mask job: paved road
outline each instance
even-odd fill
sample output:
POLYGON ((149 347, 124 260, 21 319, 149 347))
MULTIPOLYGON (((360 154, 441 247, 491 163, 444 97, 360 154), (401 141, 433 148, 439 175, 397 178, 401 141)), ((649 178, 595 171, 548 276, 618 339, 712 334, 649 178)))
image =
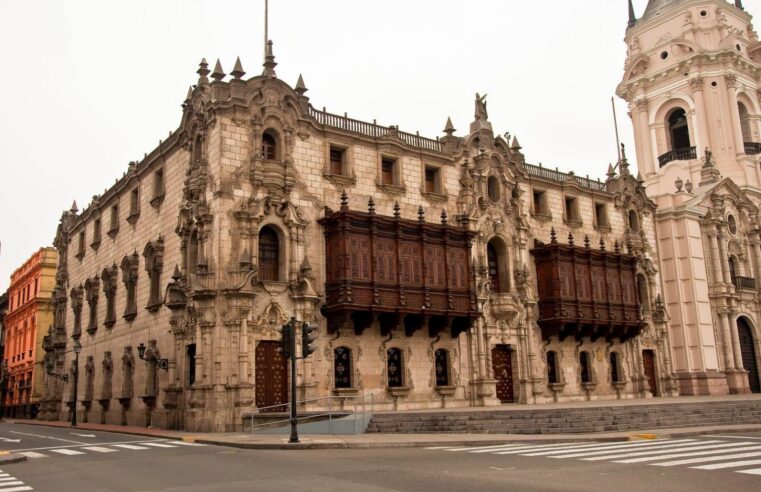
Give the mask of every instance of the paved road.
POLYGON ((281 491, 285 490, 338 491, 503 491, 585 491, 614 490, 621 492, 646 490, 673 491, 761 490, 761 475, 739 472, 761 469, 761 435, 711 436, 646 442, 550 445, 514 444, 497 447, 461 448, 275 451, 241 450, 212 446, 192 446, 175 441, 61 428, 34 427, 0 423, 0 448, 31 454, 27 462, 3 466, 0 475, 0 492, 47 491, 281 491))

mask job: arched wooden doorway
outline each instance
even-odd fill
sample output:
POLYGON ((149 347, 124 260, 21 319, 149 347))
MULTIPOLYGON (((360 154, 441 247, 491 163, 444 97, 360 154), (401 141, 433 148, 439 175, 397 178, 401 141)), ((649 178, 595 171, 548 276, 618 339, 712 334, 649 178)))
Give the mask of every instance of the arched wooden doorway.
POLYGON ((498 399, 503 403, 514 403, 513 373, 511 352, 509 345, 496 345, 492 350, 492 365, 495 379, 497 382, 496 386, 498 399))
POLYGON ((737 319, 737 326, 740 344, 743 367, 748 371, 749 385, 751 392, 756 393, 761 393, 761 381, 759 377, 758 358, 756 353, 752 328, 748 320, 744 316, 737 319))

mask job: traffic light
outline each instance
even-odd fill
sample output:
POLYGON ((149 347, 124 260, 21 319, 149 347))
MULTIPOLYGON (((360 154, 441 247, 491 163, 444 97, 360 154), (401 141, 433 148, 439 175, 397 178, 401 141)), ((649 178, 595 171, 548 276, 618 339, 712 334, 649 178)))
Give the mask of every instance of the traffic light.
POLYGON ((293 339, 293 335, 292 324, 288 323, 283 325, 282 324, 281 333, 280 348, 277 350, 286 358, 291 357, 292 353, 293 339))
POLYGON ((318 338, 313 333, 317 330, 317 326, 305 322, 302 326, 302 359, 307 357, 317 349, 311 344, 318 338))

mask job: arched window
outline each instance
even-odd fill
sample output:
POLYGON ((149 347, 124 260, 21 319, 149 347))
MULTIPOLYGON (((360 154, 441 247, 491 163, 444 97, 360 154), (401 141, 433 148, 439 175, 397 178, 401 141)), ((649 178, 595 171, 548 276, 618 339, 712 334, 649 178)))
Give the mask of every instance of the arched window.
POLYGON ((616 352, 611 352, 609 357, 610 365, 611 382, 616 383, 621 381, 621 376, 619 354, 616 352))
POLYGON ((579 355, 580 366, 581 372, 581 383, 592 383, 591 372, 591 364, 590 360, 589 353, 583 350, 579 355))
POLYGON ((487 181, 487 190, 488 196, 491 201, 496 202, 500 199, 501 192, 500 191, 500 186, 498 178, 495 176, 490 176, 487 181))
POLYGON ((510 287, 508 267, 508 262, 507 249, 503 241, 498 238, 493 238, 487 245, 487 253, 488 273, 492 291, 497 293, 504 292, 508 292, 510 287))
POLYGON ((391 348, 387 350, 387 364, 388 388, 403 387, 403 364, 402 351, 397 348, 391 348))
POLYGON ((441 349, 437 349, 435 352, 435 361, 436 383, 436 387, 448 386, 450 385, 449 370, 449 355, 447 350, 441 349))
POLYGON ((261 280, 270 281, 279 281, 279 239, 275 230, 268 226, 264 226, 259 233, 259 256, 258 260, 259 274, 261 280))
POLYGON ((344 347, 339 347, 334 350, 334 372, 335 388, 352 388, 352 362, 351 349, 344 347))
POLYGON ((639 232, 640 228, 639 219, 637 214, 635 210, 630 210, 628 214, 629 230, 633 232, 639 232))
POLYGON ((750 121, 750 116, 748 112, 747 108, 742 102, 738 102, 738 108, 740 120, 742 136, 744 142, 753 142, 752 137, 750 121))
POLYGON ((201 161, 203 154, 203 142, 200 135, 196 137, 193 146, 193 155, 194 161, 201 161))
POLYGON ((686 112, 681 108, 676 108, 670 115, 668 119, 668 128, 671 146, 671 150, 686 149, 691 147, 687 117, 686 112))
POLYGON ((274 135, 270 132, 265 132, 262 137, 262 158, 265 160, 277 160, 277 141, 274 135))
POLYGON ((547 351, 547 380, 549 384, 555 384, 559 383, 559 378, 557 360, 557 355, 555 351, 547 351))
POLYGON ((645 312, 648 312, 650 309, 650 301, 648 291, 648 283, 646 278, 643 274, 638 274, 636 278, 637 288, 638 295, 640 304, 645 312))

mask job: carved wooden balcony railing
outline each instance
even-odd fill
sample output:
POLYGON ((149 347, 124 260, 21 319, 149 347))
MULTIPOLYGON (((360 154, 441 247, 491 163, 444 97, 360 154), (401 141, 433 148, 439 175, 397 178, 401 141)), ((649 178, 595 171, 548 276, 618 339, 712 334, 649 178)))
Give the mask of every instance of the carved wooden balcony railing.
POLYGON ((545 340, 557 336, 561 341, 573 335, 579 341, 588 338, 594 341, 604 337, 609 342, 617 338, 623 341, 638 336, 644 326, 640 316, 640 305, 635 287, 635 273, 638 259, 634 256, 620 252, 617 241, 612 252, 606 251, 603 241, 600 248, 591 248, 587 239, 584 246, 575 246, 571 235, 568 244, 558 244, 553 230, 551 243, 531 250, 536 262, 540 316, 538 322, 545 340))
POLYGON ((743 289, 756 290, 756 282, 755 278, 745 277, 740 276, 736 276, 732 278, 733 285, 738 289, 743 289))
POLYGON ((658 158, 660 167, 664 166, 670 162, 678 160, 689 160, 697 158, 696 147, 692 147, 682 148, 675 149, 665 153, 658 158))
POLYGON ((744 142, 744 150, 745 154, 750 155, 752 155, 761 154, 761 143, 751 142, 744 142))
POLYGON ((465 225, 450 225, 446 223, 446 215, 442 213, 442 224, 426 223, 421 208, 419 221, 401 219, 398 208, 394 217, 376 215, 371 201, 369 212, 349 211, 348 199, 343 195, 340 212, 328 211, 320 223, 323 227, 326 240, 326 304, 322 310, 328 319, 330 332, 350 322, 358 334, 378 320, 382 334, 402 325, 408 335, 426 327, 431 337, 449 329, 454 337, 470 328, 473 319, 478 316, 474 292, 474 280, 471 264, 471 244, 474 233, 468 231, 465 225))

